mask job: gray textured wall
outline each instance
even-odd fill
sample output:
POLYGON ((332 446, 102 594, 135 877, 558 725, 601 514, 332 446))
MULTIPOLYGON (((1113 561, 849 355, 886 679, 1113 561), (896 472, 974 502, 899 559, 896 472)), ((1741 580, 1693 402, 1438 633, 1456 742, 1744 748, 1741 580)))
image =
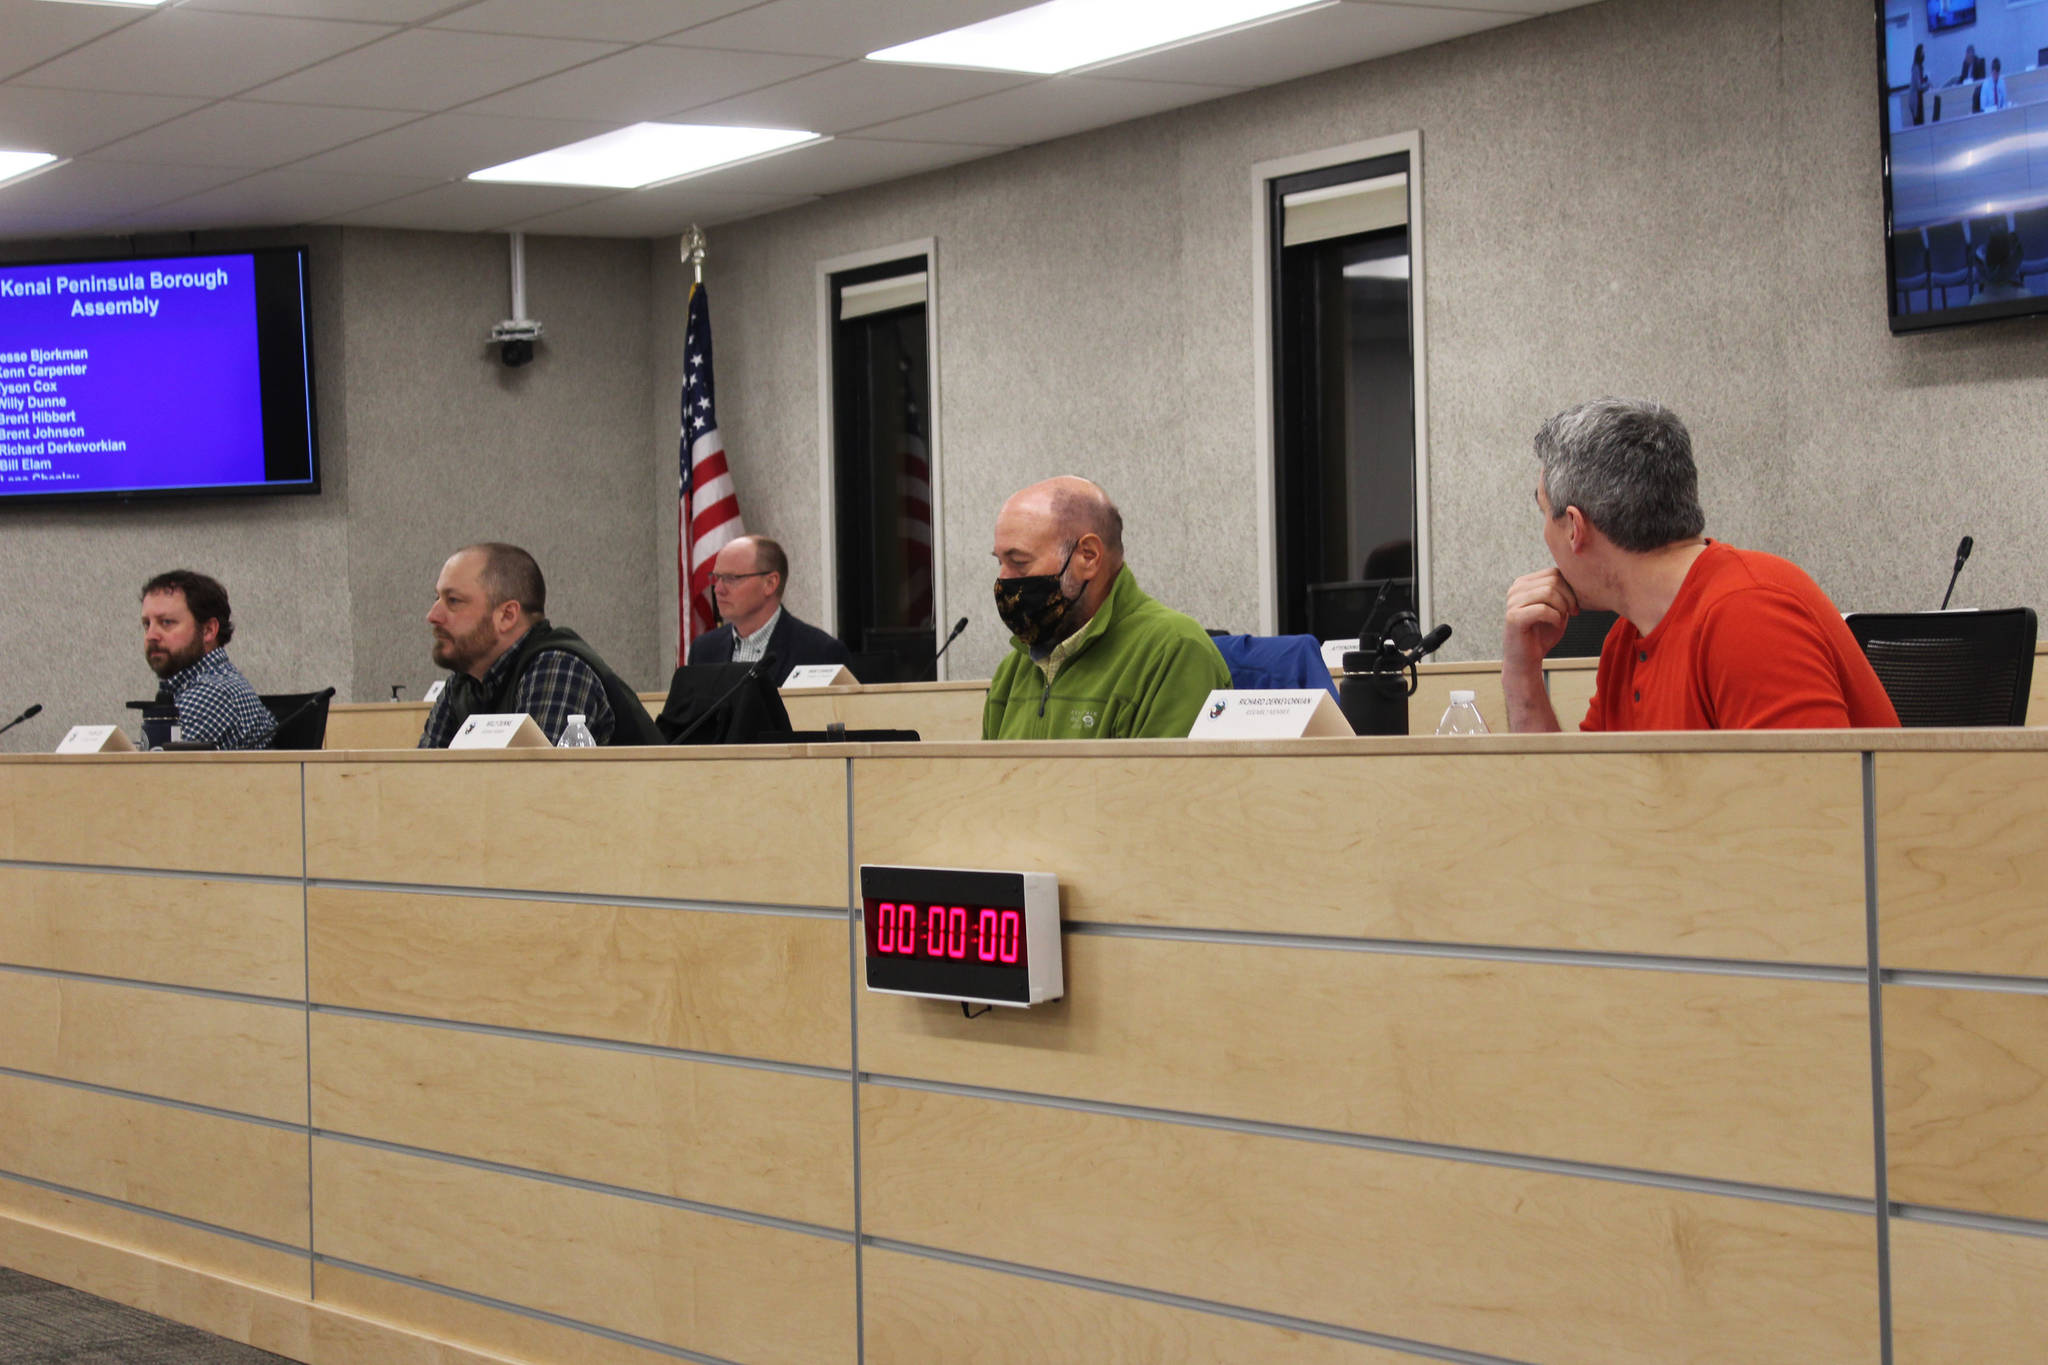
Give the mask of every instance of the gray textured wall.
MULTIPOLYGON (((985 604, 989 523, 1003 494, 1034 477, 1071 468, 1100 478, 1125 506, 1134 567, 1151 590, 1213 624, 1256 622, 1250 169, 1254 163, 1417 128, 1423 133, 1432 516, 1438 613, 1459 628, 1446 657, 1494 657, 1505 584, 1545 560, 1530 497, 1529 433, 1549 413, 1605 391, 1660 396, 1693 424, 1712 534, 1800 559, 1847 609, 1934 606, 1959 533, 1979 539, 1958 603, 2048 605, 2030 409, 2048 399, 2048 323, 2028 321, 1897 340, 1886 333, 1872 8, 1868 0, 1613 0, 1492 33, 805 206, 715 231, 711 269, 723 423, 749 525, 783 536, 798 559, 797 610, 817 547, 816 262, 927 235, 939 240, 943 460, 949 611, 977 617, 956 649, 958 676, 986 675, 1004 644, 985 604)), ((673 245, 655 247, 657 295, 681 292, 673 245)))
MULTIPOLYGON (((234 599, 238 634, 230 652, 260 691, 306 690, 333 682, 344 700, 382 700, 397 681, 415 698, 433 675, 423 617, 442 558, 463 541, 497 537, 527 544, 551 573, 551 613, 587 635, 630 680, 658 684, 657 553, 646 517, 651 361, 647 258, 643 243, 539 238, 528 241, 528 303, 549 329, 539 357, 525 370, 506 372, 483 344, 490 326, 509 312, 507 249, 504 237, 311 229, 287 234, 202 236, 193 247, 226 250, 282 240, 309 242, 323 493, 305 497, 10 509, 0 516, 0 570, 12 588, 0 620, 0 708, 44 701, 46 714, 0 739, 7 751, 47 750, 70 724, 129 718, 121 703, 155 689, 141 655, 136 590, 152 572, 180 563, 220 576, 234 599)), ((0 259, 117 253, 128 242, 6 243, 0 259)), ((186 238, 136 249, 187 250, 186 238)))

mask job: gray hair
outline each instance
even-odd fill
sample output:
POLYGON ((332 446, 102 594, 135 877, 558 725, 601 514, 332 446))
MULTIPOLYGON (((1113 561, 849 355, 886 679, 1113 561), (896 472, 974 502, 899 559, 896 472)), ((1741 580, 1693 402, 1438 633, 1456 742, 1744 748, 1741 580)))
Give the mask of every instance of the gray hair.
POLYGON ((1567 506, 1577 506, 1590 523, 1622 550, 1641 553, 1700 536, 1705 528, 1689 435, 1682 421, 1666 407, 1647 400, 1599 398, 1552 416, 1538 431, 1533 441, 1553 519, 1564 517, 1567 506))

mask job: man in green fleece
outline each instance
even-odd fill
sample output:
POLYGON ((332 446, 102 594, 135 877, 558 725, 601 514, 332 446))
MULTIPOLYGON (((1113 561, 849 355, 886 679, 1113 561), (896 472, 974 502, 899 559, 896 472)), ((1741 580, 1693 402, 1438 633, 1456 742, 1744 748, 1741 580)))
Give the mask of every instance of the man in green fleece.
POLYGON ((1231 686, 1228 670, 1216 646, 1192 618, 1161 605, 1142 591, 1123 559, 1122 518, 1103 490, 1087 480, 1065 476, 1033 485, 1010 497, 997 518, 993 553, 999 566, 994 592, 998 613, 1013 635, 1013 652, 997 667, 984 708, 983 739, 1185 738, 1210 691, 1231 686))

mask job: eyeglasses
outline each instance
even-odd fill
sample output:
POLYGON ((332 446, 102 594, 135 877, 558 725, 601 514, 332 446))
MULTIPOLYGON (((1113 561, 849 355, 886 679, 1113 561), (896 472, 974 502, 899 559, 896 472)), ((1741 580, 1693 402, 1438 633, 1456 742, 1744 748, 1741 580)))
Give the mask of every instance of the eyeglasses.
POLYGON ((714 572, 708 576, 714 586, 730 585, 742 580, 755 577, 766 576, 775 571, 758 571, 750 573, 724 573, 714 572))

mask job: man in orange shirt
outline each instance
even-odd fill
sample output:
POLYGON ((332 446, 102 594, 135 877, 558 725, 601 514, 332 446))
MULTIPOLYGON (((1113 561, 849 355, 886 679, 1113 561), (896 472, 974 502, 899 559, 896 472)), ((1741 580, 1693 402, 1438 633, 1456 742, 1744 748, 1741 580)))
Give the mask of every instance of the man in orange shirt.
POLYGON ((1603 646, 1593 698, 1581 731, 1884 727, 1900 724, 1890 701, 1834 605, 1806 573, 1784 559, 1707 540, 1688 432, 1676 415, 1653 402, 1604 398, 1559 413, 1537 432, 1534 450, 1541 465, 1535 493, 1554 567, 1519 577, 1508 594, 1503 641, 1503 677, 1510 729, 1519 733, 1561 729, 1544 687, 1541 662, 1563 635, 1568 618, 1583 608, 1613 610, 1621 615, 1603 646))

